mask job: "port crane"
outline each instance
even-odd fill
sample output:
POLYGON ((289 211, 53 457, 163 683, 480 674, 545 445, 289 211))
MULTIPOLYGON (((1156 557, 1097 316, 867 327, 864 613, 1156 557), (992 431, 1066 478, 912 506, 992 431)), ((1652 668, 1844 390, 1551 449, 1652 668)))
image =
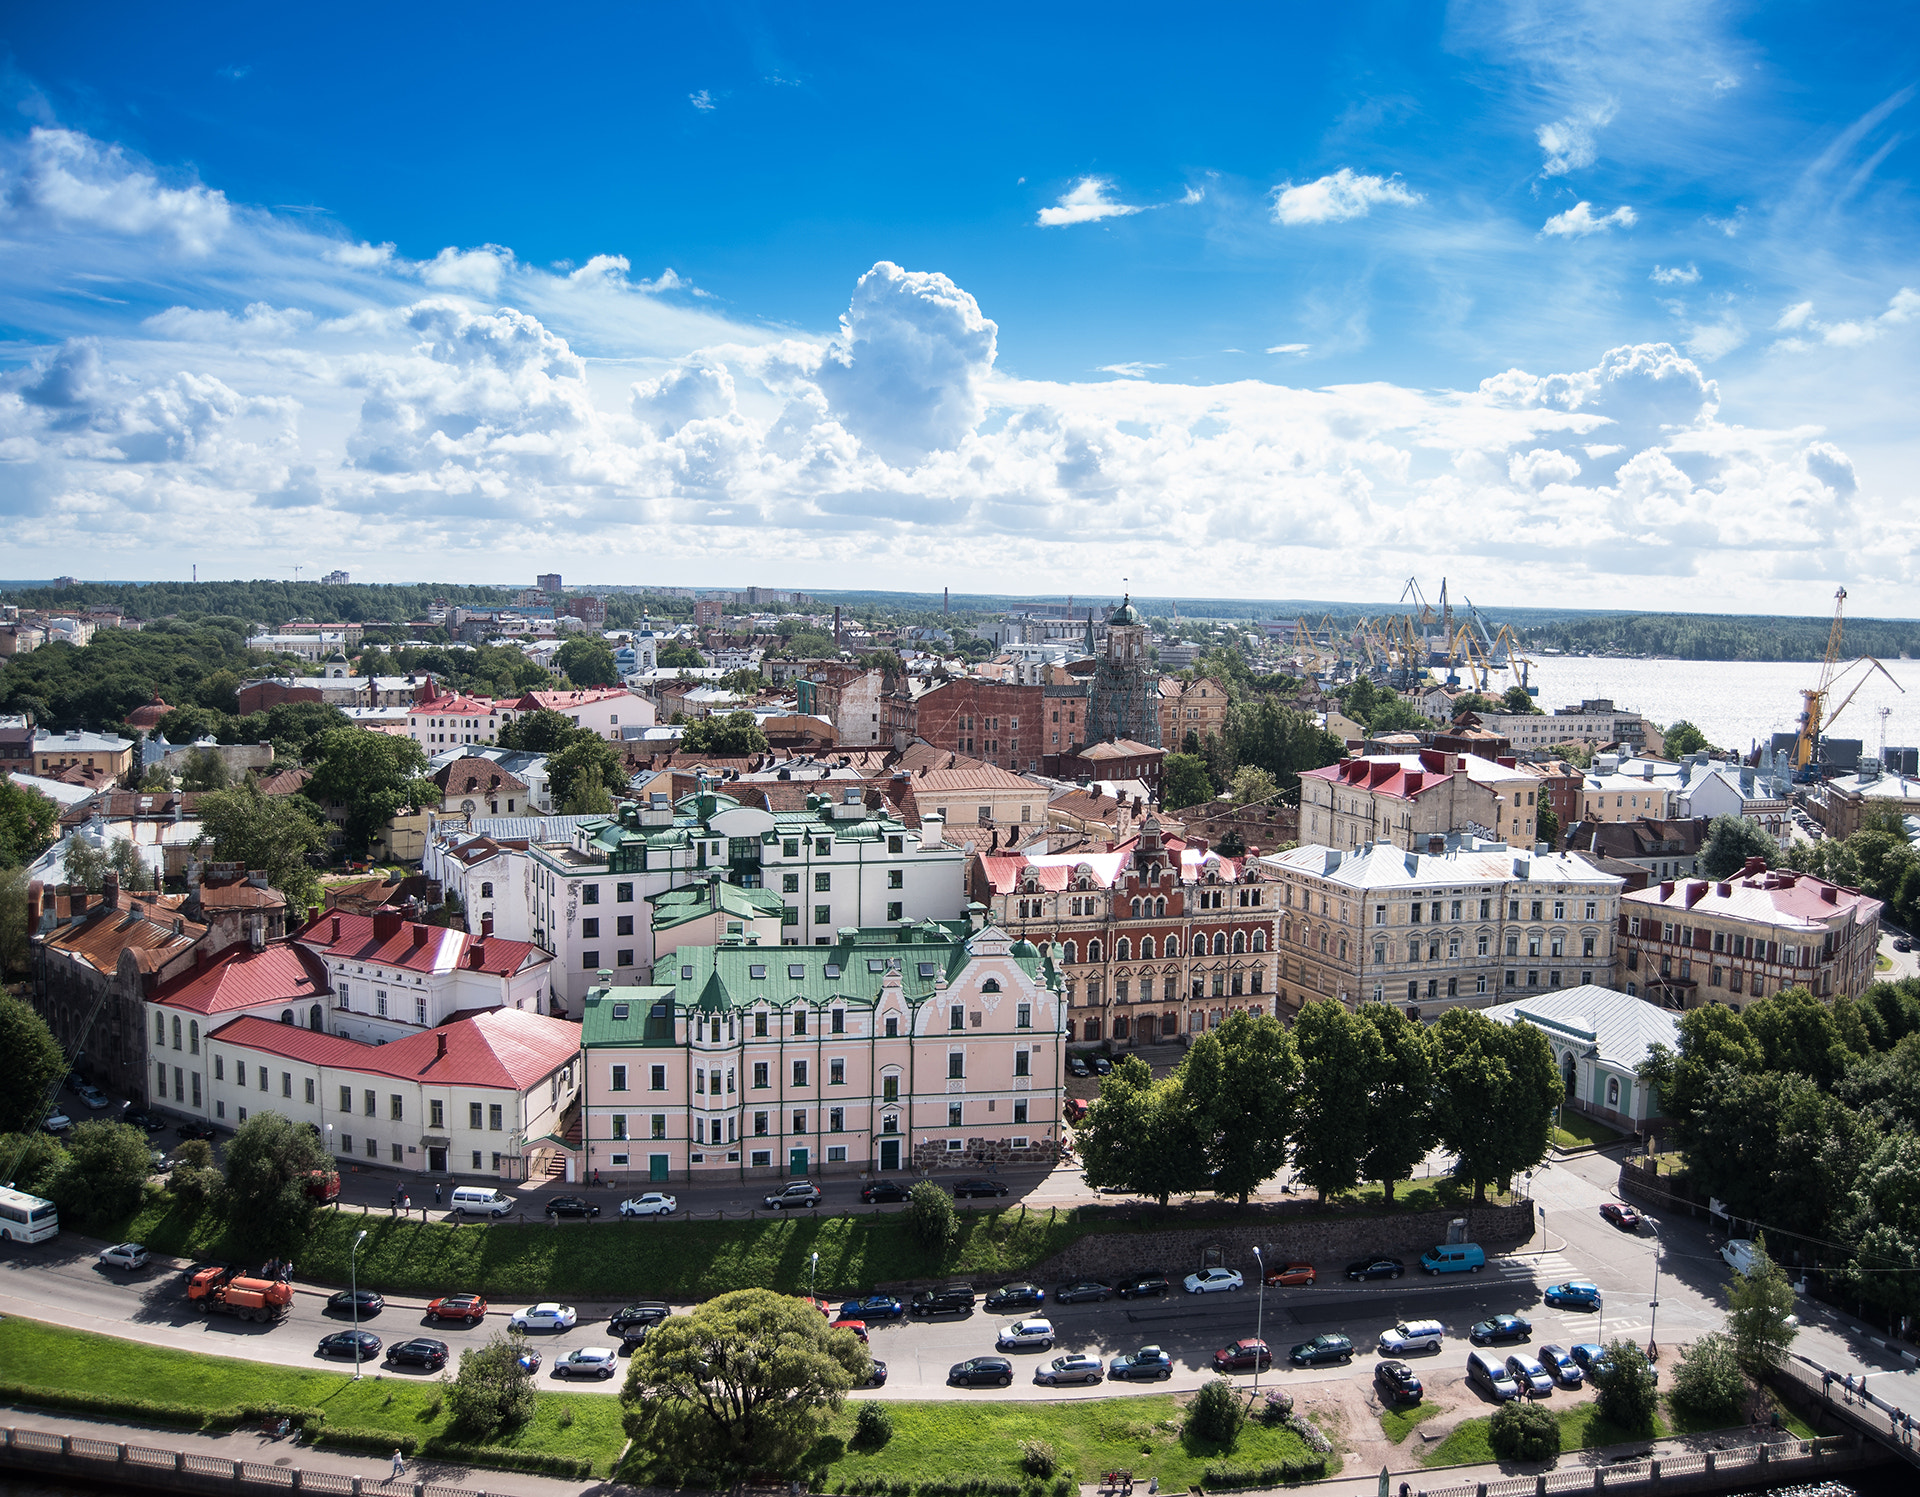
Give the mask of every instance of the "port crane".
POLYGON ((1816 758, 1820 737, 1840 716, 1866 681, 1878 670, 1904 694, 1904 689, 1880 661, 1870 656, 1862 656, 1844 666, 1839 665, 1843 631, 1843 611, 1847 593, 1843 586, 1836 590, 1836 603, 1827 647, 1817 684, 1801 691, 1803 706, 1798 718, 1799 728, 1791 757, 1791 765, 1796 775, 1811 768, 1816 758), (1863 666, 1868 666, 1837 706, 1828 711, 1827 703, 1849 676, 1863 666))

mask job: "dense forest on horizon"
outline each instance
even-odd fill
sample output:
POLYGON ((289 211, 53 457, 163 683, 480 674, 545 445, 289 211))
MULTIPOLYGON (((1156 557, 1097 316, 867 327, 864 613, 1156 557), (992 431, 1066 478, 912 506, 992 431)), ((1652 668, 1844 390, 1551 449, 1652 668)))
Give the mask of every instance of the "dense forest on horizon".
POLYGON ((220 615, 275 627, 298 618, 322 623, 421 620, 434 602, 477 605, 509 602, 515 594, 503 588, 429 583, 406 585, 344 584, 258 580, 197 583, 79 583, 70 587, 9 588, 0 592, 0 601, 36 610, 110 605, 144 621, 172 616, 220 615))
MULTIPOLYGON (((1829 643, 1832 619, 1779 616, 1728 616, 1673 614, 1642 614, 1566 621, 1517 631, 1528 648, 1554 647, 1571 653, 1617 653, 1709 661, 1814 661, 1823 659, 1829 643)), ((1884 659, 1909 658, 1920 654, 1920 622, 1847 618, 1843 627, 1842 659, 1868 655, 1884 659)))

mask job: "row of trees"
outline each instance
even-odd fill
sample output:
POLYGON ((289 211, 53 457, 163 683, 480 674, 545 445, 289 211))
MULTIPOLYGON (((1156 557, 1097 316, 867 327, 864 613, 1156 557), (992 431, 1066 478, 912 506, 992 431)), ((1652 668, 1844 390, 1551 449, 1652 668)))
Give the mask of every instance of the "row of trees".
POLYGON ((1669 1123, 1667 1139, 1681 1150, 1696 1193, 1719 1199, 1734 1218, 1760 1227, 1799 1262, 1834 1261, 1836 1243, 1849 1259, 1834 1270, 1858 1298, 1896 1315, 1920 1314, 1920 980, 1874 984, 1858 1001, 1843 997, 1826 1004, 1801 987, 1750 1003, 1741 1012, 1719 1005, 1689 1011, 1680 1018, 1678 1050, 1658 1047, 1641 1068, 1641 1080, 1657 1088, 1669 1123))
POLYGON ((1172 1076, 1158 1082, 1138 1055, 1127 1056, 1105 1080, 1079 1136, 1089 1184, 1150 1195, 1164 1204, 1175 1193, 1209 1193, 1241 1200, 1288 1165, 1323 1198, 1377 1180, 1390 1201, 1395 1183, 1408 1178, 1437 1143, 1455 1155, 1455 1173, 1483 1202, 1488 1184, 1502 1186, 1543 1160, 1563 1087, 1545 1036, 1529 1025, 1500 1025, 1476 1011, 1455 1008, 1425 1028, 1391 1005, 1365 1005, 1355 1013, 1327 998, 1304 1006, 1290 1031, 1274 1017, 1238 1010, 1194 1041, 1172 1076))
POLYGON ((1310 715, 1268 696, 1230 705, 1221 732, 1201 739, 1189 732, 1177 753, 1169 753, 1163 764, 1162 804, 1174 808, 1198 804, 1234 787, 1242 769, 1255 768, 1268 775, 1274 790, 1264 798, 1297 797, 1300 773, 1337 762, 1344 754, 1344 744, 1317 726, 1310 715))
POLYGON ((118 608, 128 616, 153 621, 221 614, 277 626, 295 618, 325 623, 377 621, 402 622, 421 618, 438 602, 478 606, 509 601, 510 593, 499 588, 453 584, 375 585, 263 581, 163 582, 128 584, 82 582, 72 587, 19 588, 6 591, 4 601, 28 608, 45 609, 103 606, 118 608))
MULTIPOLYGON (((1752 616, 1714 616, 1679 614, 1652 614, 1578 619, 1518 628, 1521 638, 1528 646, 1550 646, 1574 653, 1615 652, 1697 660, 1822 661, 1830 638, 1831 619, 1822 617, 1752 616)), ((1920 651, 1920 622, 1849 618, 1845 624, 1848 651, 1882 658, 1907 657, 1920 651)))
POLYGON ((1785 865, 1864 892, 1887 903, 1889 918, 1909 931, 1920 925, 1920 853, 1907 841, 1899 812, 1890 809, 1866 814, 1860 829, 1848 838, 1790 843, 1781 860, 1785 865))

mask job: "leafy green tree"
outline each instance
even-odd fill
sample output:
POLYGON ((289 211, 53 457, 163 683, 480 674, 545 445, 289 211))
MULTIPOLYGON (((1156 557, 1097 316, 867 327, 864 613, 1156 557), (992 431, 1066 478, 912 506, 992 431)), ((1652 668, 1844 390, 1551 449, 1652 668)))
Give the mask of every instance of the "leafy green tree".
POLYGON ((312 804, 302 796, 266 796, 250 783, 205 795, 198 806, 203 835, 196 842, 196 852, 206 843, 214 859, 265 872, 269 885, 285 895, 297 921, 307 909, 322 903, 320 883, 308 863, 308 855, 326 844, 324 824, 312 804))
POLYGON ((170 792, 177 787, 173 774, 162 764, 156 763, 145 770, 137 786, 142 793, 159 794, 170 792))
POLYGON ((1785 1272, 1767 1253, 1763 1234, 1754 1239, 1752 1265, 1746 1273, 1737 1273, 1726 1287, 1729 1306, 1728 1331, 1740 1364, 1757 1379, 1783 1368, 1798 1327, 1794 1319, 1795 1296, 1785 1272))
POLYGON ((621 1395, 627 1434, 643 1449, 658 1452, 665 1467, 678 1473, 703 1472, 722 1481, 756 1472, 789 1472, 825 1431, 848 1391, 870 1374, 871 1358, 853 1332, 832 1329, 808 1301, 758 1288, 726 1293, 657 1325, 634 1353, 621 1395))
MULTIPOLYGON (((720 678, 718 684, 724 690, 746 696, 756 696, 766 689, 766 679, 756 670, 743 667, 728 672, 720 678)), ((898 664, 898 656, 891 656, 893 660, 898 664)))
POLYGON ((410 739, 351 727, 331 730, 319 740, 317 766, 303 793, 321 806, 335 801, 345 808, 343 835, 348 846, 357 851, 365 850, 376 833, 401 812, 415 807, 438 804, 438 789, 426 778, 427 762, 421 748, 410 739))
POLYGON ((1136 1192, 1154 1197, 1163 1207, 1172 1194, 1206 1189, 1210 1181, 1204 1136, 1189 1107, 1179 1078, 1171 1077, 1156 1083, 1146 1062, 1137 1055, 1127 1055, 1102 1080, 1099 1098, 1078 1130, 1085 1179, 1094 1188, 1136 1192))
POLYGON ((1701 1114, 1686 1128, 1684 1149, 1694 1187, 1724 1202, 1728 1212, 1738 1219, 1771 1221, 1800 1234, 1824 1232, 1830 1215, 1845 1208, 1849 1186, 1872 1145, 1872 1134, 1852 1111, 1805 1076, 1781 1071, 1738 1072, 1725 1066, 1713 1073, 1701 1114))
POLYGON ((1368 1003, 1359 1008, 1355 1018, 1373 1028, 1378 1040, 1378 1058, 1369 1090, 1365 1157, 1361 1161, 1361 1177, 1381 1183, 1385 1200, 1391 1204, 1396 1182, 1408 1178, 1438 1140, 1432 1105, 1433 1060, 1426 1030, 1390 1003, 1368 1003))
POLYGON ((1238 805, 1263 805, 1275 799, 1280 792, 1274 777, 1265 770, 1255 765, 1248 764, 1241 767, 1234 777, 1232 792, 1234 803, 1238 805))
POLYGON ((67 1152, 58 1139, 36 1126, 24 1132, 0 1134, 0 1182, 30 1194, 46 1196, 52 1182, 67 1163, 67 1152))
POLYGON ((68 884, 92 892, 102 892, 108 872, 115 874, 122 890, 139 891, 153 886, 154 878, 131 840, 116 837, 105 849, 96 847, 83 836, 75 835, 68 840, 63 861, 63 873, 68 884))
POLYGON ((1842 1014, 1852 1015, 1851 1005, 1845 1010, 1824 1003, 1803 986, 1794 986, 1748 1005, 1744 1014, 1748 1028, 1761 1048, 1763 1069, 1790 1072, 1808 1077, 1825 1089, 1834 1087, 1856 1059, 1856 1050, 1864 1048, 1864 1028, 1860 1034, 1860 1045, 1850 1045, 1842 1023, 1842 1014))
POLYGON ((220 1198, 225 1189, 225 1180, 217 1166, 211 1144, 205 1140, 194 1139, 183 1142, 173 1155, 174 1167, 167 1177, 166 1186, 168 1193, 194 1205, 202 1205, 220 1198))
POLYGON ((1167 755, 1162 765, 1161 804, 1169 809, 1181 809, 1198 805, 1212 800, 1215 792, 1203 760, 1195 753, 1176 753, 1167 755))
POLYGON ((1702 851, 1702 868, 1709 878, 1724 879, 1740 872, 1750 857, 1760 857, 1771 867, 1779 863, 1781 855, 1780 844, 1757 823, 1741 816, 1723 815, 1714 818, 1710 824, 1708 839, 1702 851))
POLYGON ((706 660, 695 647, 687 644, 671 642, 659 647, 656 653, 656 664, 659 669, 705 668, 706 660))
POLYGON ((1188 1407, 1184 1423, 1183 1438, 1213 1447, 1221 1453, 1233 1451, 1246 1421, 1246 1408, 1236 1387, 1225 1378, 1215 1378, 1203 1386, 1188 1407))
POLYGON ((248 1247, 261 1251, 290 1249, 302 1239, 317 1207, 306 1191, 312 1170, 332 1171, 333 1165, 317 1133, 308 1126, 295 1124, 277 1111, 259 1111, 242 1123, 226 1149, 226 1173, 232 1229, 248 1247))
POLYGON ((612 744, 589 732, 581 732, 548 758, 549 789, 555 800, 567 804, 599 787, 610 795, 626 786, 627 777, 620 756, 612 744))
POLYGON ((550 755, 563 747, 579 734, 585 732, 564 715, 549 708, 539 708, 503 726, 496 738, 500 746, 508 749, 550 755))
POLYGON ((1306 1004, 1296 1017, 1292 1032, 1301 1063, 1301 1100, 1292 1136, 1292 1161, 1297 1174, 1322 1200, 1358 1184, 1367 1150, 1371 1083, 1383 1060, 1378 1031, 1330 997, 1306 1004))
POLYGON ((924 1179, 915 1183, 908 1193, 907 1213, 910 1231, 923 1248, 937 1255, 944 1252, 957 1231, 957 1216, 953 1197, 933 1181, 924 1179))
POLYGON ((0 982, 22 976, 29 970, 32 932, 29 928, 27 903, 29 882, 25 868, 0 868, 0 982))
POLYGON ((1690 721, 1682 719, 1667 728, 1662 735, 1665 752, 1668 757, 1677 759, 1681 757, 1712 748, 1702 731, 1690 721))
POLYGON ((186 791, 212 791, 226 788, 230 782, 228 767, 217 751, 209 747, 202 747, 194 750, 189 756, 181 774, 181 790, 186 791))
POLYGON ((1395 732, 1417 732, 1431 729, 1433 725, 1409 700, 1396 694, 1384 693, 1378 697, 1367 725, 1371 733, 1377 735, 1395 732))
POLYGON ((231 719, 226 713, 211 708, 196 706, 179 706, 162 716, 156 730, 172 744, 190 743, 204 738, 223 739, 229 734, 231 719))
POLYGON ((59 809, 53 801, 36 790, 16 785, 7 777, 0 775, 0 867, 30 863, 53 843, 59 820, 59 809))
POLYGON ((89 1120, 77 1123, 66 1144, 68 1159, 49 1184, 49 1198, 56 1202, 66 1224, 82 1229, 110 1226, 132 1212, 141 1200, 146 1181, 152 1173, 151 1150, 143 1131, 122 1123, 89 1120))
POLYGON ((562 804, 563 813, 569 815, 611 815, 615 807, 615 800, 603 781, 591 777, 580 777, 562 804))
MULTIPOLYGON (((1881 1306, 1892 1316, 1920 1315, 1920 1139, 1916 1139, 1912 1122, 1900 1121, 1899 1130, 1881 1139, 1855 1175, 1840 1234, 1855 1248, 1842 1277, 1856 1298, 1881 1306)), ((1902 1040, 1902 1049, 1915 1049, 1914 1039, 1902 1040)))
POLYGON ((1489 1443, 1496 1456, 1503 1460, 1542 1461, 1554 1459, 1560 1453, 1561 1435, 1559 1423, 1552 1411, 1540 1405, 1515 1401, 1503 1404, 1492 1416, 1489 1429, 1489 1443))
POLYGON ((768 740, 750 711, 737 710, 723 716, 698 718, 688 722, 680 743, 681 751, 721 757, 742 757, 765 752, 768 747, 768 740))
POLYGON ((1546 1156, 1550 1126, 1565 1091, 1545 1035, 1528 1023, 1498 1024, 1476 1010, 1456 1008, 1443 1013, 1431 1029, 1434 1057, 1434 1112, 1440 1143, 1455 1155, 1457 1175, 1474 1183, 1476 1202, 1484 1202, 1487 1182, 1507 1187, 1514 1175, 1534 1167, 1546 1156))
POLYGON ((1504 701, 1476 692, 1468 692, 1455 699, 1454 708, 1456 720, 1461 714, 1470 713, 1483 717, 1489 714, 1503 714, 1507 710, 1504 701))
POLYGON ((1653 1369, 1641 1348, 1630 1340, 1616 1339, 1606 1345, 1607 1369, 1592 1378, 1601 1415, 1621 1429, 1637 1434, 1652 1433, 1658 1399, 1658 1389, 1653 1369))
POLYGON ((1687 1148, 1693 1131, 1703 1119, 1714 1085, 1714 1073, 1724 1065, 1743 1073, 1757 1072, 1763 1065, 1763 1050, 1742 1015, 1723 1005, 1710 1005, 1683 1013, 1678 1020, 1679 1048, 1676 1052, 1656 1042, 1638 1071, 1639 1081, 1657 1090, 1663 1110, 1682 1150, 1687 1148))
POLYGON ((1722 1331, 1707 1332, 1681 1351, 1680 1361, 1673 1375, 1672 1401, 1699 1419, 1723 1426, 1739 1423, 1750 1388, 1733 1339, 1722 1331))
POLYGON ((1557 814, 1547 805, 1543 794, 1536 814, 1536 832, 1537 840, 1546 844, 1549 850, 1558 851, 1560 846, 1561 828, 1557 814))
POLYGON ((618 685, 621 679, 611 645, 603 639, 576 636, 563 642, 554 653, 553 665, 577 688, 585 688, 618 685))
POLYGON ((1511 713, 1534 715, 1545 715, 1525 686, 1516 683, 1503 693, 1502 700, 1505 710, 1511 713))
POLYGON ((66 1056, 40 1015, 18 998, 0 993, 0 1055, 6 1056, 6 1064, 0 1068, 0 1132, 15 1133, 38 1128, 45 1118, 55 1083, 67 1072, 66 1056))
POLYGON ((1199 1139, 1213 1192, 1246 1203, 1252 1191, 1276 1174, 1287 1159, 1287 1142, 1295 1127, 1300 1104, 1301 1066, 1292 1035, 1274 1016, 1237 1009, 1230 1012, 1222 1024, 1196 1038, 1178 1068, 1177 1079, 1188 1117, 1199 1139))
POLYGON ((238 690, 242 679, 236 671, 223 667, 211 672, 200 681, 195 689, 195 700, 202 706, 226 715, 238 715, 238 690))
POLYGON ((457 1375, 445 1384, 451 1427, 472 1439, 516 1431, 532 1420, 536 1403, 534 1374, 520 1362, 526 1348, 525 1337, 516 1330, 496 1333, 484 1347, 462 1350, 457 1375))

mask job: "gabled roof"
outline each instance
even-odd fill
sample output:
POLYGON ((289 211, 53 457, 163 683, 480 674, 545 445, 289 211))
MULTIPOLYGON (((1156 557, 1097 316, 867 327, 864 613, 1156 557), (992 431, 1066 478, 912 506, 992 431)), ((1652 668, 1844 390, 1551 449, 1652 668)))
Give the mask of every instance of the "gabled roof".
POLYGON ((1537 994, 1516 1002, 1491 1007, 1483 1011, 1488 1018, 1501 1023, 1529 1022, 1555 1039, 1591 1049, 1597 1059, 1623 1070, 1635 1070, 1656 1043, 1677 1051, 1679 1047, 1677 1016, 1652 1002, 1599 985, 1591 984, 1537 994))
POLYGON ((308 1003, 331 992, 324 966, 314 955, 288 942, 274 942, 257 951, 244 946, 231 948, 209 963, 185 972, 165 983, 154 995, 153 1002, 209 1016, 274 1003, 308 1003))
POLYGON ((376 964, 426 973, 445 973, 462 968, 504 977, 532 965, 552 961, 552 956, 529 943, 490 936, 482 938, 448 928, 417 924, 404 918, 357 914, 337 909, 303 926, 293 939, 331 959, 376 964), (480 952, 479 965, 474 967, 473 952, 480 952))
POLYGON ((504 767, 487 759, 475 757, 463 757, 435 772, 430 778, 448 795, 490 795, 510 792, 523 795, 527 788, 526 783, 504 767))
POLYGON ((48 950, 59 951, 103 973, 115 972, 122 952, 131 949, 142 971, 155 971, 190 948, 206 931, 206 927, 167 912, 162 920, 134 912, 149 909, 148 897, 122 890, 117 905, 106 905, 103 896, 93 896, 98 903, 78 921, 58 928, 46 936, 43 944, 48 950))
POLYGON ((1163 755, 1164 751, 1130 739, 1121 738, 1090 745, 1079 752, 1076 757, 1092 761, 1099 761, 1163 755))
POLYGON ((1839 914, 1863 925, 1877 920, 1884 903, 1853 889, 1790 870, 1769 871, 1758 859, 1752 859, 1747 872, 1730 880, 1687 879, 1666 881, 1623 896, 1622 914, 1651 909, 1746 920, 1809 931, 1822 930, 1839 914))
POLYGON ((747 889, 719 880, 710 880, 702 884, 665 891, 648 898, 654 909, 652 928, 658 933, 717 913, 748 920, 780 917, 783 907, 780 895, 768 889, 747 889))
POLYGON ((449 1086, 492 1087, 523 1092, 568 1062, 580 1048, 580 1026, 569 1021, 513 1009, 498 1009, 422 1031, 384 1045, 373 1045, 252 1016, 239 1017, 214 1032, 209 1039, 312 1064, 449 1086), (445 1056, 438 1053, 442 1036, 447 1044, 445 1056))

